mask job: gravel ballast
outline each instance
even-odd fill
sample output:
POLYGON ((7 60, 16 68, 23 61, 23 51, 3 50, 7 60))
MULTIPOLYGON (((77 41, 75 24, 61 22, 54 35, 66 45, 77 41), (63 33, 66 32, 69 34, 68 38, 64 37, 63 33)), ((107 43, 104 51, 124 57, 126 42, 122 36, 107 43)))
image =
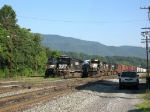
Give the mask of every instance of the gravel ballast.
POLYGON ((139 109, 135 106, 138 102, 139 103, 143 100, 138 97, 140 94, 145 92, 145 91, 141 86, 143 85, 140 85, 140 89, 138 90, 136 90, 128 88, 121 90, 118 89, 118 79, 112 79, 105 82, 105 81, 95 85, 96 86, 85 87, 85 88, 75 92, 67 94, 65 94, 45 102, 42 102, 38 104, 30 109, 26 110, 23 111, 26 112, 136 112, 136 109, 139 109))

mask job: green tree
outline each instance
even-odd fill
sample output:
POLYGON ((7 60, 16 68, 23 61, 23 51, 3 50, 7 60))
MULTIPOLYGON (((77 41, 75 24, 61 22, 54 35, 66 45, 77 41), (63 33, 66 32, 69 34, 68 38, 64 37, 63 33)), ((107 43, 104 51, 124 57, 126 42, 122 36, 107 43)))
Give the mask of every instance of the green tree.
POLYGON ((7 5, 4 5, 0 10, 0 23, 3 25, 5 29, 10 31, 15 29, 12 29, 15 27, 17 22, 16 15, 15 11, 13 10, 11 6, 7 5))

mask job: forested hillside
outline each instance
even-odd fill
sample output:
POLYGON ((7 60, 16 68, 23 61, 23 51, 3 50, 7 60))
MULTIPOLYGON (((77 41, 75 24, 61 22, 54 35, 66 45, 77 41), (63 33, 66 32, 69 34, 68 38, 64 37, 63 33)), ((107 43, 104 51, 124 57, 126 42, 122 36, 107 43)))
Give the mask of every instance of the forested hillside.
POLYGON ((45 46, 49 47, 56 50, 70 52, 78 52, 78 53, 82 52, 90 55, 94 55, 109 56, 126 56, 137 57, 146 58, 146 53, 145 49, 141 47, 127 46, 122 46, 118 47, 112 46, 107 46, 100 43, 99 42, 89 41, 77 39, 70 37, 65 37, 57 35, 47 35, 41 34, 41 35, 43 38, 42 44, 45 46))

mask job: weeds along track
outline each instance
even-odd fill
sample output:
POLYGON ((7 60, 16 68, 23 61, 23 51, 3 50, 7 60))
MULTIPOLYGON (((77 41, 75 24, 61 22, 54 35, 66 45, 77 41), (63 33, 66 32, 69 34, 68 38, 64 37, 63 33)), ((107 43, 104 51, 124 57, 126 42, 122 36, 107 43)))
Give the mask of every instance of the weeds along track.
POLYGON ((76 90, 75 88, 86 84, 88 83, 94 85, 94 82, 105 79, 108 79, 116 77, 117 76, 103 76, 99 77, 86 79, 80 79, 70 80, 67 85, 64 81, 64 84, 62 85, 57 84, 57 81, 56 83, 52 83, 56 86, 50 87, 48 87, 48 85, 51 86, 52 84, 49 84, 48 83, 46 88, 45 86, 40 84, 39 87, 44 87, 44 88, 40 90, 33 91, 15 95, 3 97, 0 98, 0 112, 10 112, 20 111, 24 109, 29 107, 32 104, 40 102, 51 98, 60 95, 67 93, 72 92, 76 90))
POLYGON ((6 84, 5 86, 3 83, 3 87, 0 87, 0 94, 2 94, 8 92, 18 91, 30 89, 33 88, 31 89, 35 88, 34 89, 38 88, 42 88, 51 87, 58 86, 64 84, 62 85, 66 84, 70 84, 68 83, 79 81, 77 79, 75 80, 71 79, 73 80, 66 80, 65 82, 63 81, 58 81, 54 82, 56 81, 49 83, 50 82, 39 83, 41 82, 37 83, 26 83, 28 82, 20 84, 18 83, 13 84, 15 85, 9 84, 11 85, 6 84))
POLYGON ((39 85, 32 84, 29 84, 25 85, 11 85, 8 87, 1 87, 0 90, 1 88, 0 93, 1 94, 8 92, 17 91, 29 89, 34 88, 42 88, 46 87, 53 86, 53 84, 39 84, 41 85, 37 84, 39 85))

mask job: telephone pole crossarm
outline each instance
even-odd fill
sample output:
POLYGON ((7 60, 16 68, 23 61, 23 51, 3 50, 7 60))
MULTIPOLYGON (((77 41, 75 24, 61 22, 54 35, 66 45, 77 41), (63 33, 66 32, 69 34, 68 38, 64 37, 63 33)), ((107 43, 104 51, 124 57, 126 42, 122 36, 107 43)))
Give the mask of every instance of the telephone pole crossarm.
POLYGON ((143 28, 140 29, 149 29, 150 31, 150 27, 147 27, 143 28))
POLYGON ((140 9, 149 9, 150 11, 150 6, 148 7, 141 8, 140 6, 140 9))

